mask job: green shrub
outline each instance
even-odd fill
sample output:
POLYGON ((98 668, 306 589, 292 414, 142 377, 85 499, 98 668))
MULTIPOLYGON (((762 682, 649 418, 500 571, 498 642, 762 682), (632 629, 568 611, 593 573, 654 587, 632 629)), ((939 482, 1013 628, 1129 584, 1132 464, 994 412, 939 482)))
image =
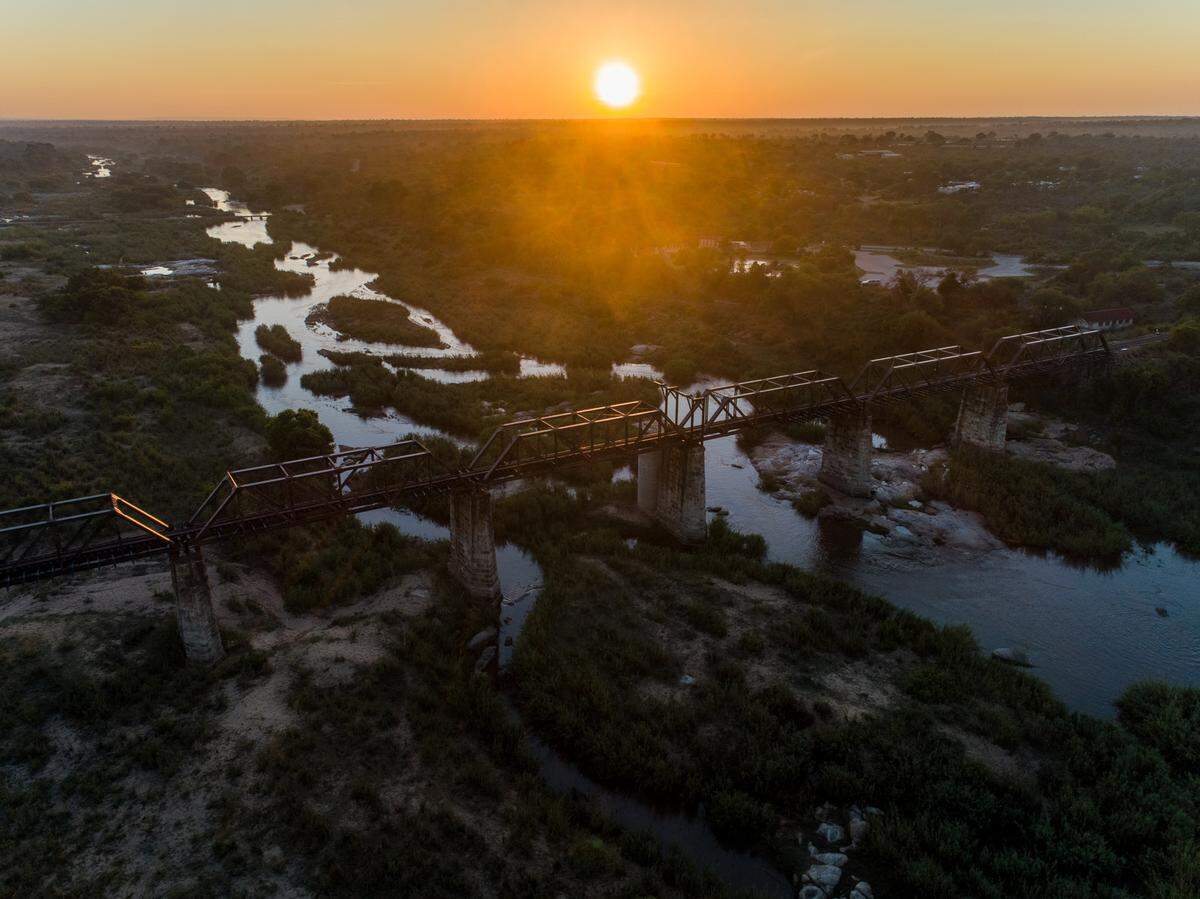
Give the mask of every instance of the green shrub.
POLYGON ((1169 685, 1161 683, 1147 682, 1130 686, 1116 701, 1120 722, 1143 743, 1156 749, 1180 772, 1200 773, 1200 689, 1169 685))
POLYGON ((264 384, 273 387, 283 386, 287 379, 287 372, 284 363, 277 357, 268 353, 260 356, 261 376, 264 384))
POLYGON ((288 362, 299 362, 302 357, 302 347, 300 343, 292 338, 284 326, 280 324, 268 325, 262 324, 255 329, 255 339, 259 346, 279 359, 288 362))
POLYGON ((370 300, 347 296, 339 296, 331 299, 323 309, 317 309, 310 316, 310 320, 319 321, 329 325, 344 335, 365 341, 407 345, 436 347, 443 346, 437 332, 414 321, 405 307, 395 303, 379 300, 370 300))

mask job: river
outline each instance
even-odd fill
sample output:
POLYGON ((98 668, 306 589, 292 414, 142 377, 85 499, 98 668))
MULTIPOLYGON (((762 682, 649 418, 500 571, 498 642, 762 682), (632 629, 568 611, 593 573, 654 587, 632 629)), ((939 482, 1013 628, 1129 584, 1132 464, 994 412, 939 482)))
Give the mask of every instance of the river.
MULTIPOLYGON (((878 536, 803 518, 788 502, 760 490, 754 466, 730 436, 706 444, 707 503, 727 511, 731 526, 765 536, 770 558, 830 574, 939 622, 970 625, 983 647, 1014 646, 1029 650, 1035 670, 1071 708, 1110 718, 1113 699, 1132 682, 1150 677, 1180 684, 1200 684, 1200 564, 1163 545, 1131 554, 1120 568, 1109 571, 1074 566, 1057 557, 1007 549, 968 554, 945 551, 930 561, 878 536)), ((288 381, 281 387, 258 386, 258 400, 270 414, 289 408, 313 409, 341 446, 362 446, 395 441, 410 433, 450 436, 390 410, 382 416, 360 417, 342 400, 316 396, 299 386, 302 374, 331 366, 319 349, 470 357, 476 352, 433 314, 373 290, 376 274, 353 268, 335 270, 320 249, 296 241, 276 264, 279 269, 312 274, 315 286, 300 298, 269 296, 254 299, 254 319, 241 323, 237 338, 242 355, 257 362, 261 353, 252 333, 259 324, 281 324, 302 344, 303 360, 288 366, 288 381), (329 326, 305 324, 313 307, 341 294, 403 305, 414 319, 439 333, 444 347, 404 347, 341 339, 329 326)), ((633 827, 649 826, 666 839, 678 839, 711 855, 711 836, 701 821, 661 814, 595 785, 546 747, 534 743, 547 782, 564 784, 597 797, 620 823, 633 827)), ((497 550, 504 601, 501 610, 500 657, 506 664, 526 615, 536 601, 541 574, 532 557, 510 544, 497 550)), ((239 217, 208 229, 212 237, 249 246, 271 242, 265 215, 255 216, 226 192, 211 188, 205 191, 218 207, 239 217)), ((729 881, 787 895, 772 888, 779 875, 755 857, 723 851, 712 855, 729 881)), ((445 527, 408 511, 380 510, 361 516, 366 523, 390 522, 407 534, 436 540, 448 536, 445 527)), ((641 362, 614 365, 614 399, 620 396, 620 378, 658 375, 658 371, 641 362)), ((562 376, 563 366, 526 358, 520 372, 525 376, 562 376)), ((1022 262, 997 258, 997 266, 1015 275, 1022 262)), ((416 369, 422 375, 450 381, 449 373, 416 369)), ((488 377, 480 371, 468 373, 470 378, 488 377)))

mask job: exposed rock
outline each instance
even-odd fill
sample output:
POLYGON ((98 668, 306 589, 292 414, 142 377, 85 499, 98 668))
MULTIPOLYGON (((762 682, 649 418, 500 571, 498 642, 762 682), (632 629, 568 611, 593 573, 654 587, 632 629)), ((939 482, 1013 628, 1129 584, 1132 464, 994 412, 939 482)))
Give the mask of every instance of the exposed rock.
POLYGON ((693 686, 696 682, 694 677, 690 675, 685 674, 680 677, 679 682, 680 686, 693 686))
POLYGON ((827 899, 827 893, 820 887, 814 884, 805 884, 800 889, 798 893, 799 899, 827 899))
POLYGON ((992 657, 999 661, 1018 666, 1025 667, 1032 667, 1033 664, 1025 650, 1019 648, 1001 647, 993 650, 992 657))
POLYGON ((476 662, 475 667, 475 673, 480 674, 487 670, 497 653, 495 645, 489 645, 482 652, 476 662))
POLYGON ((474 635, 467 644, 468 650, 473 650, 477 649, 483 645, 492 641, 497 637, 497 630, 493 627, 488 627, 474 635))
POLYGON ((852 844, 857 846, 865 836, 869 827, 868 822, 863 818, 852 819, 849 823, 849 830, 852 844))
POLYGON ((844 867, 848 860, 847 854, 836 852, 817 852, 812 855, 812 860, 818 864, 839 867, 844 867))
POLYGON ((827 894, 831 894, 836 888, 841 879, 842 870, 839 866, 817 864, 810 867, 804 874, 804 881, 819 886, 827 894))
POLYGON ((836 844, 844 842, 845 838, 845 831, 840 825, 830 822, 823 822, 817 829, 817 834, 829 844, 836 844))
POLYGON ((873 899, 873 893, 869 883, 865 881, 860 881, 853 889, 850 894, 850 899, 873 899))

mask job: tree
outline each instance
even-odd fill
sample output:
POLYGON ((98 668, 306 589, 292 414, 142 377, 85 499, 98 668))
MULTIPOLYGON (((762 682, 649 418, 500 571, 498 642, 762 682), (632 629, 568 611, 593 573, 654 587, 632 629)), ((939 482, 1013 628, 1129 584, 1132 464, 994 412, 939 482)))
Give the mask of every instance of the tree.
POLYGON ((1200 355, 1200 319, 1191 318, 1177 325, 1172 330, 1168 342, 1170 349, 1195 357, 1200 355))
POLYGON ((1029 300, 1034 324, 1036 328, 1046 328, 1059 326, 1073 319, 1081 309, 1078 301, 1059 290, 1051 288, 1044 288, 1036 291, 1029 300))
POLYGON ((277 461, 302 458, 328 454, 333 451, 333 439, 330 430, 321 423, 316 413, 310 410, 298 410, 288 409, 272 417, 267 423, 267 437, 271 457, 277 461))
POLYGON ((1185 314, 1200 316, 1200 285, 1194 285, 1184 292, 1178 299, 1177 303, 1180 310, 1185 314))
POLYGON ((43 307, 54 317, 72 320, 80 320, 111 324, 123 322, 140 292, 148 285, 145 278, 137 273, 130 273, 117 269, 92 267, 72 275, 60 292, 47 296, 43 301, 43 307))

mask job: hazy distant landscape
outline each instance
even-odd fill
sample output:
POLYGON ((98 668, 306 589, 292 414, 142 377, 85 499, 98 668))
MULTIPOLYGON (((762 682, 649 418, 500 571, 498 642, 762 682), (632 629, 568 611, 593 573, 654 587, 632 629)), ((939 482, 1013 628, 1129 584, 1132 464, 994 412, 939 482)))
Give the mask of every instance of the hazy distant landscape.
MULTIPOLYGON (((0 593, 0 893, 39 895, 451 896, 1194 897, 1200 882, 1200 117, 737 119, 612 117, 567 120, 155 121, 0 120, 0 509, 116 494, 176 536, 141 558, 23 578, 0 593), (316 467, 330 509, 194 545, 180 537, 246 469, 419 440, 422 463, 464 478, 518 439, 580 409, 574 423, 616 418, 627 401, 667 434, 671 397, 717 403, 722 385, 795 374, 846 388, 845 408, 805 415, 760 392, 738 410, 763 422, 648 450, 601 448, 596 428, 553 445, 572 464, 538 463, 501 482, 401 491, 361 512, 349 503, 359 483, 386 484, 386 465, 344 483, 316 467), (1103 363, 893 394, 872 382, 872 361, 939 347, 946 358, 1052 328, 1103 363), (200 659, 190 628, 198 620, 218 651, 200 659), (864 484, 829 474, 835 452, 864 484)), ((0 527, 0 572, 16 572, 24 532, 0 527)))

